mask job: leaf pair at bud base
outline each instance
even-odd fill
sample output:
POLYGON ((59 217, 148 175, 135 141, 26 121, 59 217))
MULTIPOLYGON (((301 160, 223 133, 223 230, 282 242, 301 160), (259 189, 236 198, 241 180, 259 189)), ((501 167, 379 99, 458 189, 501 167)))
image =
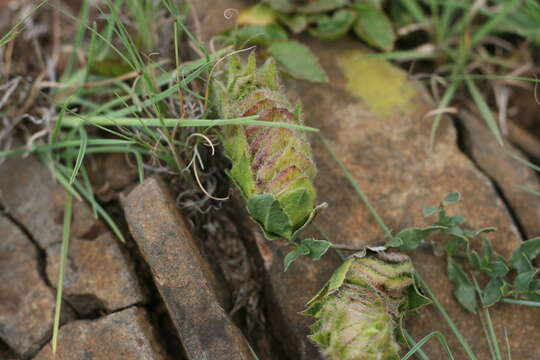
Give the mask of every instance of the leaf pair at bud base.
MULTIPOLYGON (((244 126, 227 126, 223 131, 223 141, 226 154, 232 162, 232 167, 228 173, 246 200, 249 213, 260 225, 268 239, 284 238, 290 240, 313 219, 315 212, 316 191, 313 184, 316 171, 310 144, 305 134, 298 130, 282 127, 274 127, 254 125, 244 126)), ((232 118, 258 115, 258 120, 299 125, 303 124, 301 107, 290 104, 286 97, 280 92, 278 76, 275 63, 271 57, 257 70, 255 54, 253 52, 244 66, 237 57, 231 57, 226 80, 214 82, 214 89, 221 118, 232 118)))
POLYGON ((415 288, 412 275, 413 267, 410 258, 402 253, 371 252, 354 255, 341 265, 319 293, 308 304, 308 308, 302 313, 314 317, 318 320, 311 326, 312 334, 310 338, 318 344, 327 358, 331 360, 390 360, 399 359, 398 329, 404 313, 407 309, 416 308, 429 302, 415 288))

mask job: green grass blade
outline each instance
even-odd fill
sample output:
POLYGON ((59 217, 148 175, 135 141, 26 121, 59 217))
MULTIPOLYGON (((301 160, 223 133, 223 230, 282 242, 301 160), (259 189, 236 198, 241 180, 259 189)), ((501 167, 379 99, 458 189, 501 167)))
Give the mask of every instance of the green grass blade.
POLYGON ((508 298, 504 298, 500 301, 507 303, 520 305, 534 307, 540 307, 540 302, 536 301, 532 301, 515 299, 508 298))
MULTIPOLYGON (((446 108, 451 102, 460 83, 460 80, 454 80, 446 90, 438 106, 439 109, 446 108)), ((439 127, 442 115, 441 113, 437 113, 434 117, 432 124, 430 138, 430 149, 433 149, 435 142, 437 131, 439 127)))
POLYGON ((407 360, 412 356, 429 340, 434 337, 439 341, 445 350, 450 360, 454 360, 454 357, 443 334, 439 331, 433 331, 427 335, 423 338, 406 353, 400 360, 407 360))
MULTIPOLYGON (((93 196, 92 192, 88 190, 79 182, 75 181, 73 185, 86 201, 87 201, 93 206, 95 206, 96 210, 100 216, 107 224, 113 232, 121 242, 125 242, 125 238, 113 219, 110 216, 96 200, 93 196)), ((70 172, 68 168, 62 165, 58 165, 59 169, 63 174, 69 174, 70 172)))
POLYGON ((403 5, 408 12, 420 23, 424 24, 428 24, 429 22, 428 18, 425 16, 417 0, 401 0, 402 5, 403 5))
POLYGON ((330 154, 334 160, 338 165, 344 174, 346 178, 365 205, 378 224, 383 230, 384 234, 387 238, 391 238, 392 234, 390 229, 386 225, 375 209, 371 204, 369 200, 359 185, 354 179, 346 167, 343 163, 337 156, 333 150, 330 143, 321 135, 319 135, 326 149, 330 154))
POLYGON ((65 116, 63 120, 62 125, 66 127, 78 127, 82 125, 105 126, 153 127, 167 126, 168 127, 210 127, 232 125, 254 125, 274 127, 282 127, 297 130, 317 132, 320 131, 315 128, 303 125, 279 122, 263 121, 257 120, 258 116, 252 116, 230 119, 218 119, 214 120, 202 119, 188 119, 166 118, 162 119, 148 118, 111 118, 104 116, 97 116, 87 117, 82 115, 78 116, 65 116))
POLYGON ((540 197, 540 191, 535 190, 525 186, 521 185, 514 185, 517 187, 524 191, 525 191, 533 195, 540 197))
POLYGON ((57 348, 58 336, 60 324, 61 306, 65 271, 67 259, 69 244, 72 213, 72 197, 70 193, 66 192, 64 212, 62 240, 58 278, 55 308, 53 327, 53 333, 51 342, 53 355, 56 354, 57 348))
POLYGON ((521 162, 532 169, 538 172, 540 172, 540 166, 536 165, 529 161, 519 156, 508 151, 506 151, 506 154, 516 160, 521 162))
POLYGON ((426 293, 430 298, 432 300, 433 304, 447 323, 454 334, 471 360, 478 360, 476 356, 470 347, 470 346, 459 330, 457 328, 455 324, 439 301, 438 299, 418 272, 415 272, 414 275, 416 282, 426 293))
POLYGON ((49 0, 43 0, 33 9, 20 21, 14 26, 4 35, 0 38, 0 48, 17 36, 19 32, 20 32, 22 27, 24 27, 25 22, 38 10, 45 5, 48 1, 49 0))
MULTIPOLYGON (((407 329, 402 328, 401 330, 405 339, 409 345, 413 347, 418 344, 416 342, 412 337, 406 330, 407 329)), ((421 360, 430 360, 430 358, 422 351, 420 347, 416 350, 416 356, 421 360)))
POLYGON ((82 164, 85 154, 87 146, 87 133, 82 126, 79 130, 80 135, 81 143, 72 174, 69 181, 69 185, 73 183, 82 164))
POLYGON ((137 151, 133 151, 133 153, 136 159, 137 166, 139 178, 139 182, 142 183, 144 182, 144 170, 143 161, 141 153, 137 151))
POLYGON ((487 125, 496 138, 500 145, 504 147, 504 143, 496 121, 482 95, 472 80, 466 79, 465 81, 467 85, 469 92, 482 115, 487 125))

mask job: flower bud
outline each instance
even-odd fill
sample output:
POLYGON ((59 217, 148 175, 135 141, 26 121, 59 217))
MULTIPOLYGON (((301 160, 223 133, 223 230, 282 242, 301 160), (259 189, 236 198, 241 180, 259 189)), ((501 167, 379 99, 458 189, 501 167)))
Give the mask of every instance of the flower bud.
MULTIPOLYGON (((316 192, 313 183, 316 173, 311 147, 305 133, 297 129, 256 125, 237 125, 224 127, 223 140, 226 155, 233 162, 229 174, 247 202, 249 212, 262 228, 268 239, 281 238, 292 240, 299 231, 310 222, 315 213, 316 192)), ((213 83, 221 118, 233 118, 257 115, 259 121, 276 122, 294 125, 303 125, 301 106, 293 106, 279 89, 279 81, 275 63, 271 57, 257 70, 255 56, 253 52, 244 66, 236 56, 231 58, 225 81, 213 83)))

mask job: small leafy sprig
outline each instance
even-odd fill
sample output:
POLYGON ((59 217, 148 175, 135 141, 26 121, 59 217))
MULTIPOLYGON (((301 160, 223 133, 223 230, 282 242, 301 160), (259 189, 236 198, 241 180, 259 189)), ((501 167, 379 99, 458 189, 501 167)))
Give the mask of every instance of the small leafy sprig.
POLYGON ((509 260, 496 253, 493 249, 489 240, 484 234, 496 231, 495 227, 475 230, 464 227, 465 219, 461 216, 449 216, 446 211, 446 206, 456 203, 461 199, 459 193, 450 193, 438 206, 426 206, 423 210, 423 216, 428 217, 436 214, 439 218, 432 225, 424 228, 410 228, 402 230, 387 243, 387 247, 394 247, 403 251, 414 250, 424 242, 427 237, 435 233, 443 234, 446 238, 445 249, 447 257, 447 272, 449 280, 454 284, 454 294, 459 303, 466 309, 475 313, 479 308, 493 305, 508 296, 536 301, 540 300, 540 280, 537 275, 538 271, 531 262, 540 254, 540 238, 534 238, 523 242, 513 253, 509 260), (471 241, 478 237, 482 243, 480 253, 471 247, 471 241), (459 261, 461 257, 468 260, 467 272, 459 261), (485 285, 481 288, 479 280, 485 285))

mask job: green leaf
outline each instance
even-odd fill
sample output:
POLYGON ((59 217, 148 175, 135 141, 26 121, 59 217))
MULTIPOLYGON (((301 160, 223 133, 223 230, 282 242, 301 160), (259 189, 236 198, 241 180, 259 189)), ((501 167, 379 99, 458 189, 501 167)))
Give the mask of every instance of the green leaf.
POLYGON ((275 10, 282 12, 289 13, 295 10, 294 0, 267 0, 267 3, 275 10))
POLYGON ((458 192, 454 192, 449 194, 444 198, 443 202, 449 204, 451 204, 459 202, 460 198, 460 193, 458 192))
POLYGON ((482 302, 484 306, 490 306, 496 303, 502 298, 503 294, 502 289, 503 285, 503 281, 499 278, 492 278, 488 283, 482 292, 482 302))
POLYGON ((513 284, 515 291, 521 294, 528 293, 531 288, 531 283, 533 280, 538 270, 534 269, 526 272, 519 273, 514 280, 513 284))
POLYGON ((314 82, 327 82, 328 80, 326 73, 319 64, 316 56, 305 46, 295 41, 280 41, 272 44, 268 49, 268 51, 284 69, 288 73, 295 78, 302 79, 314 82))
POLYGON ((327 251, 331 246, 333 244, 328 241, 324 240, 318 240, 311 238, 306 238, 300 244, 310 250, 308 254, 305 254, 314 260, 319 260, 327 251))
POLYGON ((308 24, 307 20, 306 15, 302 14, 289 15, 281 14, 278 17, 279 21, 289 28, 290 31, 294 34, 299 34, 307 28, 308 24))
POLYGON ((473 80, 466 78, 465 81, 469 90, 469 92, 477 107, 481 113, 489 129, 490 129, 501 146, 504 146, 502 136, 498 127, 497 122, 493 116, 493 115, 483 96, 476 86, 473 80))
POLYGON ((264 26, 258 25, 246 25, 239 28, 236 33, 232 32, 231 35, 236 35, 241 46, 259 45, 260 46, 269 46, 273 43, 279 41, 287 40, 288 36, 286 30, 279 25, 274 24, 264 26))
POLYGON ((467 245, 468 243, 469 242, 465 239, 460 237, 451 237, 448 242, 447 245, 447 251, 449 255, 456 255, 462 245, 467 245))
POLYGON ((248 199, 247 204, 248 210, 251 216, 260 224, 268 238, 271 240, 275 239, 275 235, 291 240, 292 230, 292 225, 289 218, 282 208, 279 202, 275 199, 273 195, 267 194, 263 194, 254 196, 248 199))
POLYGON ((304 188, 300 188, 279 196, 278 199, 283 209, 291 220, 293 229, 295 229, 303 224, 306 220, 313 209, 314 205, 314 197, 304 188))
POLYGON ((486 270, 491 277, 503 277, 509 272, 509 268, 506 264, 502 258, 495 261, 493 261, 488 264, 486 270))
POLYGON ((480 270, 481 268, 481 262, 480 258, 475 250, 472 250, 467 253, 470 262, 474 267, 476 270, 480 270))
POLYGON ((425 206, 423 210, 423 216, 426 217, 427 217, 435 213, 437 213, 442 209, 438 206, 425 206))
POLYGON ((485 261, 488 261, 492 259, 493 253, 490 241, 485 237, 483 237, 482 240, 482 256, 485 261))
POLYGON ((301 255, 308 255, 310 251, 309 249, 302 245, 301 245, 299 246, 298 246, 287 254, 284 259, 284 271, 288 271, 287 270, 292 263, 301 255))
POLYGON ((439 226, 432 226, 424 228, 411 228, 405 229, 401 231, 385 245, 391 247, 399 247, 403 251, 411 250, 416 249, 427 236, 431 233, 438 230, 443 229, 439 226))
POLYGON ((342 9, 337 11, 330 17, 325 17, 318 21, 317 27, 309 31, 311 35, 318 38, 326 40, 336 40, 344 36, 349 30, 354 22, 356 17, 356 13, 351 10, 342 9))
POLYGON ((454 284, 454 289, 453 293, 460 304, 466 309, 472 312, 475 312, 477 308, 477 304, 476 293, 475 287, 460 265, 453 260, 450 256, 448 259, 447 271, 449 280, 454 284))
POLYGON ((375 7, 359 4, 355 6, 358 16, 358 17, 353 27, 353 29, 357 36, 363 40, 368 44, 384 51, 391 51, 394 45, 395 35, 390 21, 383 12, 375 7))
POLYGON ((524 255, 530 260, 532 260, 536 258, 540 253, 540 237, 536 238, 535 238, 527 240, 522 243, 520 247, 524 255))
POLYGON ((432 301, 427 297, 422 294, 421 293, 417 287, 415 283, 413 283, 411 287, 410 285, 407 290, 408 292, 408 296, 407 309, 411 311, 413 311, 431 303, 432 301))
POLYGON ((511 257, 511 261, 512 265, 517 271, 518 273, 522 273, 527 272, 533 269, 532 263, 531 262, 523 253, 522 249, 518 247, 514 252, 511 257))
POLYGON ((332 10, 348 5, 349 0, 311 0, 306 5, 300 6, 297 9, 298 12, 303 13, 317 13, 324 12, 332 10))

